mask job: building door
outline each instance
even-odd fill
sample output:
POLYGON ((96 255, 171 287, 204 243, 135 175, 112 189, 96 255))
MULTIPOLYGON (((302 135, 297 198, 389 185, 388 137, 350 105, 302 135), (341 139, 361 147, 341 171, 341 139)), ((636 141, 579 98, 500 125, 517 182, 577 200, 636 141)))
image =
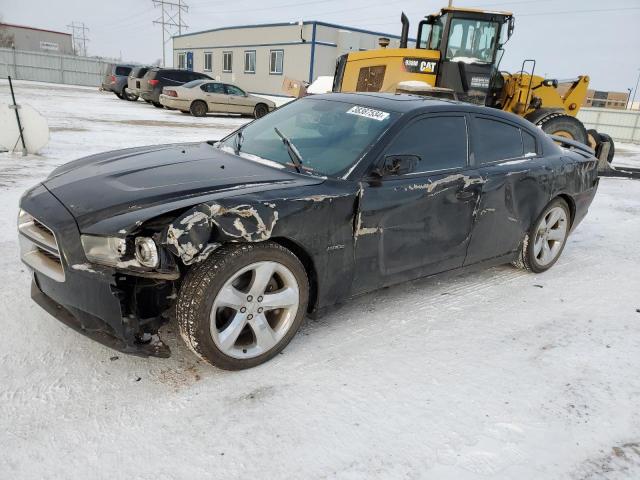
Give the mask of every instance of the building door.
POLYGON ((193 52, 189 51, 191 52, 187 52, 186 58, 187 60, 187 66, 186 64, 187 70, 193 71, 193 52))

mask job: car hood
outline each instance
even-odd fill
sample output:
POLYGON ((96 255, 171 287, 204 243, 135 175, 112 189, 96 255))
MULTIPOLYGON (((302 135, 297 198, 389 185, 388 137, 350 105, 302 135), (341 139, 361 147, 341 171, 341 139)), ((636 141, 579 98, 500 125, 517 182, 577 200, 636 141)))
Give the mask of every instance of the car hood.
POLYGON ((54 170, 44 182, 44 186, 67 208, 76 219, 81 230, 109 217, 124 216, 130 219, 135 211, 158 205, 166 205, 168 210, 200 201, 201 197, 231 196, 262 190, 321 183, 323 179, 298 174, 227 153, 203 142, 196 144, 177 144, 134 148, 97 154, 68 163, 54 170))

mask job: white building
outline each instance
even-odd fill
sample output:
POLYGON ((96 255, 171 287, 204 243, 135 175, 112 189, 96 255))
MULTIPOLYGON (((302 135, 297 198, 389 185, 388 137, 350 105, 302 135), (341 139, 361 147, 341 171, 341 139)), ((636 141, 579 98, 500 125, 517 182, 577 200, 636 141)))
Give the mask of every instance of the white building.
POLYGON ((400 36, 317 21, 305 21, 297 23, 281 23, 227 27, 185 34, 173 38, 173 66, 206 73, 219 80, 233 83, 250 92, 277 95, 283 95, 282 85, 284 77, 311 83, 319 76, 333 75, 337 57, 352 50, 365 50, 377 48, 379 39, 385 37, 391 40, 390 47, 398 47, 400 36))

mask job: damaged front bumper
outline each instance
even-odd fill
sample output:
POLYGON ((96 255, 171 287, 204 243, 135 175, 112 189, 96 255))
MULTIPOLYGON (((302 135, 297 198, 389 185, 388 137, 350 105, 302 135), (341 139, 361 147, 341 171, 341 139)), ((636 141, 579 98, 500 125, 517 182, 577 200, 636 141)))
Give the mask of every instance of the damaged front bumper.
POLYGON ((170 348, 161 341, 157 335, 152 335, 148 341, 141 341, 136 338, 126 338, 120 331, 120 336, 112 327, 102 320, 86 312, 61 305, 44 293, 40 288, 34 275, 31 287, 31 298, 42 308, 52 316, 70 328, 103 345, 123 353, 144 357, 151 356, 165 358, 170 357, 170 348))
POLYGON ((166 312, 171 308, 174 296, 173 281, 140 277, 112 268, 88 264, 80 240, 80 234, 74 218, 68 211, 42 184, 24 194, 19 205, 33 219, 19 228, 22 261, 33 271, 32 298, 45 310, 64 324, 96 341, 121 352, 142 356, 168 357, 171 351, 158 337, 157 333, 160 326, 167 322, 166 312))

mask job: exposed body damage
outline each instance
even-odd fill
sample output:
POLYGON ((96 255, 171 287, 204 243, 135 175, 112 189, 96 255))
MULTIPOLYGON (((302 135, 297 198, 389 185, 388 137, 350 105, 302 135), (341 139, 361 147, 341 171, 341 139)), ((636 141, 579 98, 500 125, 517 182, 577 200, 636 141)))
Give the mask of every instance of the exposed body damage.
MULTIPOLYGON (((390 140, 414 116, 441 111, 461 111, 470 116, 482 108, 420 99, 402 103, 404 115, 342 178, 298 173, 292 167, 275 168, 268 163, 238 156, 204 143, 129 150, 90 157, 60 168, 47 181, 25 193, 20 205, 54 233, 61 250, 60 264, 66 279, 61 283, 36 270, 34 277, 34 298, 52 314, 64 310, 66 323, 119 350, 142 355, 167 355, 168 351, 155 336, 176 302, 185 273, 228 243, 277 242, 297 255, 306 270, 311 286, 309 310, 315 313, 359 294, 407 280, 480 264, 492 265, 512 261, 536 218, 551 200, 561 195, 571 207, 572 228, 584 217, 597 187, 596 160, 582 153, 562 149, 528 123, 499 112, 491 113, 525 129, 539 141, 538 155, 481 165, 474 162, 472 142, 468 165, 461 169, 382 176, 378 173, 390 140), (90 263, 80 241, 81 235, 121 238, 127 251, 113 266, 90 263), (158 249, 158 267, 142 268, 133 255, 137 238, 153 239, 158 249)), ((396 107, 398 100, 366 95, 366 103, 381 112, 396 107)))

